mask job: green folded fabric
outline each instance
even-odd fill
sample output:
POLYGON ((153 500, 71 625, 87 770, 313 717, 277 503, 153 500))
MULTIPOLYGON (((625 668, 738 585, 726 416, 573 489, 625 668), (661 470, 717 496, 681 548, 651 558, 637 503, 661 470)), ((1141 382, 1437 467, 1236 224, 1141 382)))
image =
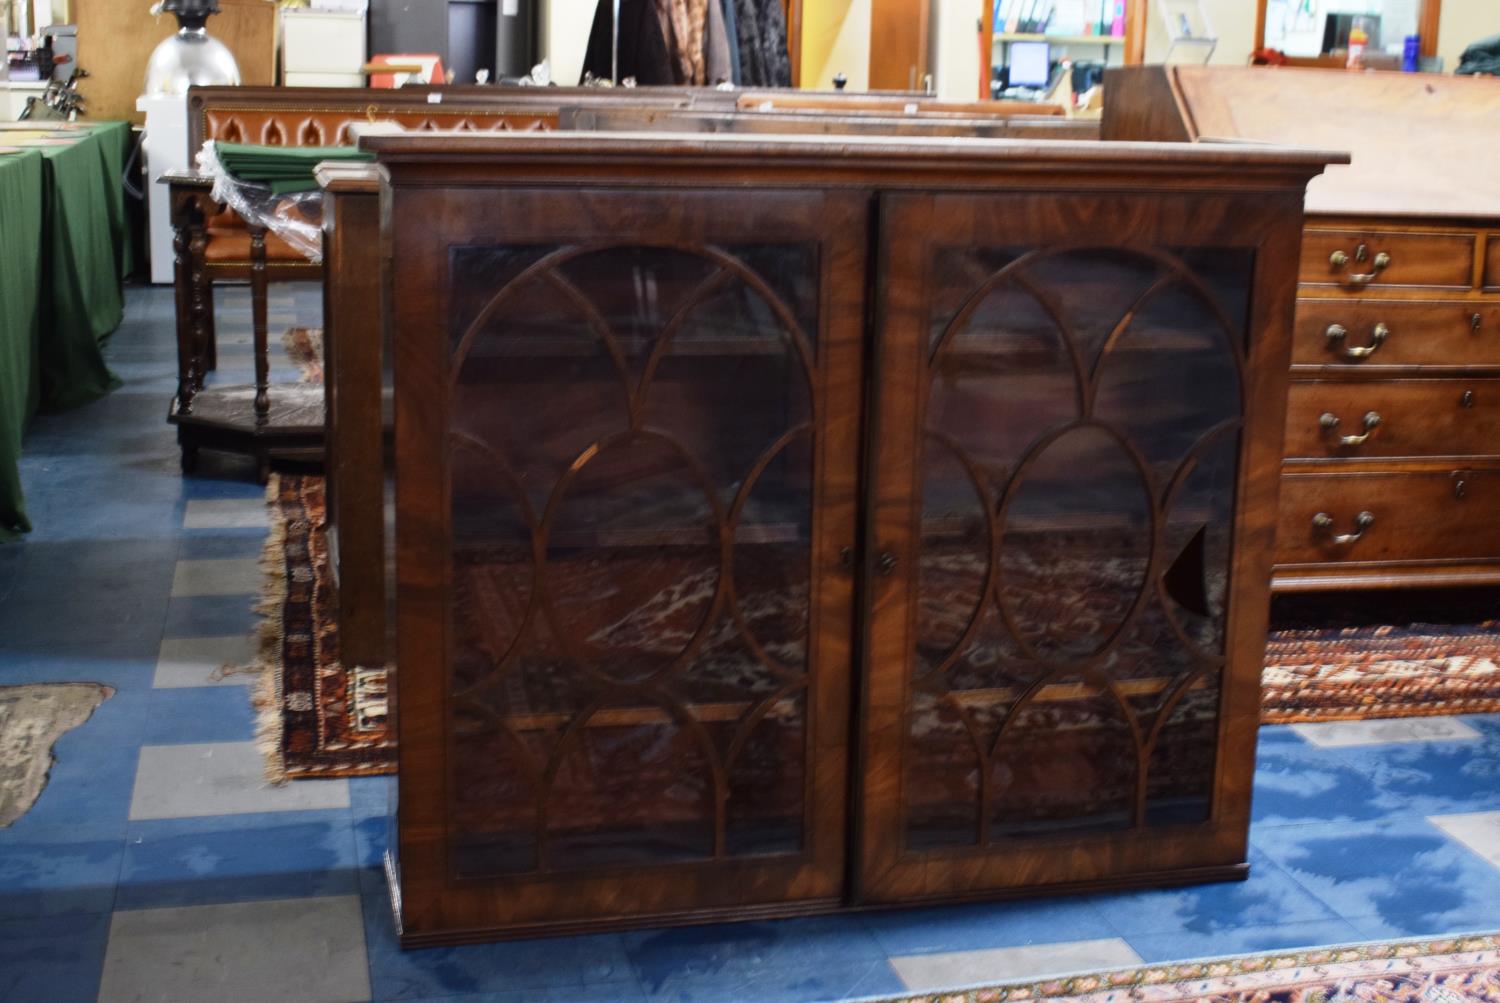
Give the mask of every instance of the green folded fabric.
POLYGON ((216 141, 216 152, 220 163, 228 174, 239 181, 268 187, 275 195, 316 190, 317 186, 313 173, 316 164, 327 161, 373 161, 373 155, 351 146, 301 147, 251 145, 216 141))

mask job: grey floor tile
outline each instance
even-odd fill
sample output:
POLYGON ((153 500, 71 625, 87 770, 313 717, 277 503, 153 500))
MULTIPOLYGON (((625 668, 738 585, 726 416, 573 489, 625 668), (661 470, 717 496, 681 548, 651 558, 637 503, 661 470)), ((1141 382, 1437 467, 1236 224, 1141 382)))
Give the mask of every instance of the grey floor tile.
POLYGON ((1494 866, 1500 867, 1500 811, 1433 816, 1428 817, 1428 821, 1494 866))
POLYGON ((1451 717, 1426 717, 1422 718, 1382 719, 1292 725, 1290 729, 1315 746, 1326 748, 1340 748, 1402 743, 1480 740, 1481 735, 1478 731, 1459 719, 1451 717))
POLYGON ((1141 959, 1123 938, 1111 938, 944 953, 891 957, 890 962, 910 991, 936 991, 980 984, 1033 978, 1139 964, 1141 959))
POLYGON ((261 1003, 271 1000, 305 1003, 353 1003, 371 998, 360 905, 357 895, 115 912, 112 918, 98 1003, 261 1003))
POLYGON ((268 526, 268 510, 265 502, 257 498, 241 498, 237 499, 212 499, 190 500, 186 503, 184 518, 184 529, 228 529, 259 528, 268 526))
POLYGON ((226 595, 256 595, 260 592, 264 577, 257 558, 213 558, 177 561, 170 595, 175 598, 226 595))
POLYGON ((223 685, 249 686, 257 676, 248 672, 221 672, 224 666, 247 667, 254 659, 255 639, 248 634, 195 638, 168 638, 161 642, 152 685, 156 688, 178 688, 223 685))
POLYGON ((129 816, 132 821, 265 812, 347 808, 350 802, 347 781, 342 779, 291 782, 275 788, 264 780, 264 759, 254 742, 145 746, 141 748, 129 816))

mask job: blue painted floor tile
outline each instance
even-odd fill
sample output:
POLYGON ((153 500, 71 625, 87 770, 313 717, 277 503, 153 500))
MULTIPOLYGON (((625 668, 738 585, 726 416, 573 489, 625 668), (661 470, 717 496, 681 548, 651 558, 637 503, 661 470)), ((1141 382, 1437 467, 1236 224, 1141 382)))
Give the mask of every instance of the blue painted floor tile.
POLYGON ((142 738, 143 744, 157 745, 244 741, 254 740, 256 731, 256 715, 246 686, 211 686, 155 689, 149 695, 149 714, 142 738))
POLYGON ((575 990, 587 986, 634 982, 634 976, 619 935, 599 935, 403 951, 396 941, 388 900, 383 894, 368 892, 362 896, 372 984, 375 1000, 411 999, 503 991, 575 990))
POLYGON ((183 597, 171 599, 167 608, 164 636, 172 638, 223 636, 240 633, 250 633, 255 629, 260 619, 253 609, 258 597, 252 595, 183 597))
POLYGON ((1252 851, 1250 876, 1247 880, 1120 893, 1099 899, 1101 911, 1110 919, 1114 934, 1130 939, 1136 935, 1157 934, 1204 938, 1221 936, 1228 942, 1239 929, 1334 919, 1336 914, 1330 908, 1296 882, 1264 854, 1252 851))
POLYGON ((0 999, 8 1003, 32 1003, 37 1000, 52 1003, 94 1003, 97 996, 110 920, 109 914, 84 914, 72 916, 53 916, 0 922, 0 999))
POLYGON ((346 811, 308 811, 135 822, 128 829, 117 908, 132 909, 349 894, 358 891, 353 831, 346 811))
POLYGON ((1256 846, 1273 859, 1297 881, 1345 919, 1358 920, 1362 930, 1382 929, 1380 936, 1397 937, 1500 928, 1500 869, 1494 868, 1421 818, 1402 818, 1337 826, 1290 826, 1269 828, 1251 834, 1256 846))
POLYGON ((1103 939, 1118 935, 1092 899, 1062 898, 884 911, 866 914, 861 918, 887 955, 898 956, 1022 946, 1038 943, 1103 939))
POLYGON ((109 913, 113 907, 124 847, 119 836, 100 829, 41 830, 31 837, 0 829, 0 920, 77 913, 109 913))
POLYGON ((1287 949, 1358 942, 1363 939, 1351 922, 1339 918, 1318 921, 1288 923, 1203 932, 1196 931, 1131 935, 1124 938, 1145 963, 1154 963, 1196 960, 1287 949))

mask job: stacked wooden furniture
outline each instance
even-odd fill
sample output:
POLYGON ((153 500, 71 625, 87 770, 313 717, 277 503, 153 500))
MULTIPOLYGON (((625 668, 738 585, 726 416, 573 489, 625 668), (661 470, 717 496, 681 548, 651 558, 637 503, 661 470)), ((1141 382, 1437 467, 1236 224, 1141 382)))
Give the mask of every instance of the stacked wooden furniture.
POLYGON ((1106 89, 1105 139, 1251 140, 1342 147, 1354 153, 1350 166, 1333 168, 1309 186, 1294 344, 1274 587, 1281 590, 1500 584, 1500 278, 1500 187, 1494 175, 1500 144, 1489 125, 1500 112, 1500 80, 1318 70, 1143 67, 1110 72, 1106 89))
MULTIPOLYGON (((196 174, 173 176, 170 195, 175 233, 179 388, 168 417, 177 427, 184 471, 193 468, 199 448, 232 450, 255 456, 263 479, 273 459, 319 460, 323 443, 321 387, 288 385, 270 391, 267 349, 266 288, 272 282, 318 280, 322 267, 260 225, 251 224, 211 198, 211 181, 196 174), (217 367, 213 286, 224 281, 251 283, 255 365, 255 386, 203 388, 205 374, 217 367)), ((318 146, 348 144, 351 125, 373 121, 394 122, 411 128, 522 131, 555 128, 562 102, 579 105, 617 100, 610 93, 569 88, 407 88, 379 91, 327 88, 194 87, 189 92, 189 145, 195 152, 208 139, 265 145, 318 146)), ((686 105, 694 98, 690 92, 655 89, 628 97, 632 102, 686 105)))
POLYGON ((375 137, 395 377, 399 808, 392 872, 405 944, 1244 876, 1245 862, 1303 187, 1330 157, 1288 149, 871 137, 555 134, 375 137))

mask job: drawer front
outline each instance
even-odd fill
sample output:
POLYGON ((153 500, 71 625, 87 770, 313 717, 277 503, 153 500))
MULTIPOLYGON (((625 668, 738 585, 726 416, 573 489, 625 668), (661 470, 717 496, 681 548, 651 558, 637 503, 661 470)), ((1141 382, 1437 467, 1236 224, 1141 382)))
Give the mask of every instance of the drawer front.
POLYGON ((1355 292, 1367 288, 1393 286, 1414 286, 1471 288, 1476 234, 1470 233, 1419 234, 1393 232, 1348 230, 1308 230, 1304 235, 1300 274, 1300 281, 1305 284, 1323 284, 1355 292), (1341 255, 1348 260, 1335 264, 1335 255, 1341 255))
POLYGON ((1289 458, 1328 458, 1462 456, 1489 455, 1500 449, 1500 379, 1449 380, 1390 381, 1295 381, 1290 388, 1285 455, 1289 458))
POLYGON ((1292 364, 1347 367, 1402 365, 1423 366, 1500 366, 1500 304, 1479 304, 1300 298, 1297 304, 1292 364))
POLYGON ((1500 480, 1500 469, 1453 469, 1444 471, 1311 474, 1283 474, 1276 557, 1277 565, 1434 560, 1472 560, 1500 558, 1500 480), (1369 525, 1360 526, 1360 513, 1369 513, 1369 525))

